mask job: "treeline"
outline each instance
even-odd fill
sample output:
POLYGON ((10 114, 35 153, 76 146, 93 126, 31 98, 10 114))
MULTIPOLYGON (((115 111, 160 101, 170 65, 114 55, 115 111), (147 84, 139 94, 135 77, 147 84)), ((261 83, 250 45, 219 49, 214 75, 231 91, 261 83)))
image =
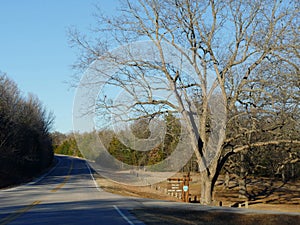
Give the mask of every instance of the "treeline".
MULTIPOLYGON (((138 151, 130 147, 132 143, 126 143, 126 137, 129 131, 123 130, 116 132, 109 129, 80 134, 76 132, 74 139, 74 134, 66 135, 56 132, 52 134, 55 153, 84 157, 100 163, 105 162, 105 157, 99 149, 104 147, 112 156, 125 164, 130 165, 137 166, 142 168, 149 165, 154 165, 168 158, 176 148, 180 139, 181 131, 181 124, 177 117, 170 113, 165 115, 162 121, 166 124, 165 135, 162 142, 148 151, 138 151), (95 137, 99 139, 95 141, 95 137), (77 141, 79 141, 79 147, 77 141)), ((235 154, 231 155, 222 168, 221 174, 227 173, 244 178, 248 176, 260 177, 279 178, 285 181, 291 179, 295 179, 300 178, 300 168, 299 147, 292 142, 273 145, 265 145, 253 147, 235 154)), ((285 124, 279 128, 274 129, 274 125, 269 123, 270 118, 274 119, 275 116, 262 119, 259 125, 264 132, 251 133, 251 141, 264 141, 275 140, 267 131, 269 128, 273 133, 278 132, 282 135, 295 136, 299 136, 300 130, 296 123, 291 119, 284 120, 285 124)), ((230 146, 246 145, 250 139, 246 136, 241 135, 240 127, 245 128, 242 124, 251 122, 250 118, 237 118, 234 124, 228 124, 227 131, 231 136, 235 136, 224 150, 223 154, 227 153, 230 146)), ((149 123, 149 119, 141 119, 132 123, 130 127, 130 131, 137 139, 146 139, 150 137, 149 123)), ((198 172, 198 167, 195 154, 181 170, 187 172, 198 172)), ((171 163, 168 168, 173 169, 171 163)), ((280 119, 275 119, 279 123, 280 119)))
POLYGON ((54 118, 52 114, 47 112, 38 98, 30 94, 27 98, 23 97, 20 92, 16 83, 7 77, 6 74, 1 73, 0 76, 0 187, 3 187, 24 181, 28 178, 35 176, 50 165, 53 159, 53 152, 52 143, 50 135, 50 129, 54 118))
POLYGON ((83 157, 83 156, 78 147, 75 139, 73 134, 69 134, 67 135, 59 132, 55 132, 51 134, 51 135, 53 142, 53 148, 55 153, 58 154, 68 155, 72 156, 83 157))
MULTIPOLYGON (((130 147, 122 137, 126 136, 127 131, 121 131, 117 133, 111 130, 104 130, 81 134, 75 134, 76 140, 73 135, 64 135, 56 132, 52 134, 54 142, 54 148, 56 153, 84 157, 99 162, 103 162, 105 156, 98 152, 101 144, 112 156, 125 164, 130 165, 137 166, 142 168, 149 165, 154 165, 168 158, 176 148, 180 138, 181 130, 179 119, 170 114, 164 116, 164 122, 166 126, 165 135, 162 142, 148 151, 138 151, 130 147), (78 139, 81 144, 79 149, 77 143, 78 139), (95 144, 95 136, 99 138, 95 144)), ((231 156, 223 166, 221 173, 225 174, 227 172, 238 177, 254 176, 261 177, 279 178, 285 180, 300 178, 300 163, 298 155, 299 153, 299 146, 295 145, 291 142, 274 145, 255 147, 231 156)), ((132 133, 139 139, 148 139, 151 133, 148 125, 147 118, 133 122, 130 128, 132 133)), ((198 167, 195 156, 193 156, 181 170, 187 172, 198 172, 198 167)), ((264 139, 270 139, 267 134, 262 133, 256 138, 264 139)), ((289 136, 292 134, 292 127, 290 123, 289 128, 286 132, 289 136)), ((235 128, 227 127, 231 132, 235 128)), ((299 130, 295 127, 295 136, 299 130)), ((172 169, 171 163, 168 168, 172 169)), ((238 140, 241 143, 243 139, 238 140)), ((254 134, 251 138, 255 138, 254 134)))
MULTIPOLYGON (((126 164, 131 165, 142 167, 156 164, 168 158, 172 153, 175 149, 179 141, 181 133, 181 129, 179 120, 171 114, 169 114, 164 116, 164 122, 166 126, 165 131, 165 135, 160 143, 154 147, 147 151, 143 151, 135 150, 129 146, 136 144, 137 148, 149 148, 149 146, 138 146, 139 144, 134 143, 134 139, 131 144, 123 144, 131 141, 124 138, 120 141, 120 137, 126 137, 129 131, 122 131, 117 134, 112 131, 107 130, 99 132, 99 137, 101 141, 110 154, 120 161, 126 164), (110 141, 108 143, 108 136, 110 141)), ((145 140, 150 138, 151 132, 149 128, 149 119, 141 119, 136 121, 132 124, 130 128, 133 135, 138 139, 145 140)), ((101 155, 97 156, 101 158, 101 155)), ((173 165, 168 165, 171 167, 173 165)))
MULTIPOLYGON (((121 134, 117 134, 110 130, 95 131, 90 133, 76 134, 75 135, 81 144, 79 150, 74 134, 65 134, 59 132, 55 132, 51 134, 53 142, 53 146, 55 154, 61 154, 81 157, 85 157, 91 159, 98 159, 101 157, 95 149, 95 145, 94 141, 95 135, 98 135, 101 142, 110 154, 120 161, 125 163, 125 164, 137 166, 144 166, 156 164, 169 156, 177 145, 180 135, 180 125, 178 120, 171 114, 165 117, 166 127, 166 134, 164 138, 164 142, 149 151, 137 151, 127 146, 118 138, 121 134)), ((147 120, 142 120, 136 121, 131 127, 133 133, 137 138, 144 139, 148 139, 150 132, 148 125, 147 120)))
MULTIPOLYGON (((179 120, 171 114, 166 114, 163 119, 166 126, 165 135, 162 142, 148 151, 137 151, 130 147, 123 138, 129 132, 124 130, 117 133, 111 130, 104 130, 81 134, 75 134, 77 138, 75 140, 73 135, 66 136, 56 134, 54 140, 59 140, 59 135, 61 140, 59 144, 55 145, 55 152, 60 154, 79 155, 99 162, 103 162, 104 155, 99 154, 100 143, 112 156, 125 164, 142 167, 150 165, 154 165, 168 158, 176 148, 180 138, 181 132, 181 126, 179 120), (80 142, 80 149, 77 147, 76 140, 80 142), (95 135, 99 138, 95 144, 95 135)), ((254 147, 233 155, 227 160, 221 171, 224 175, 226 172, 233 174, 237 177, 244 177, 249 176, 277 178, 285 180, 300 178, 300 173, 299 146, 295 145, 291 142, 274 145, 260 146, 254 147)), ((130 128, 133 135, 140 139, 148 139, 151 133, 149 129, 147 118, 133 122, 130 128)), ((194 155, 181 170, 187 172, 189 171, 194 172, 198 172, 198 166, 194 155)), ((281 127, 281 133, 289 135, 298 135, 299 130, 296 124, 287 123, 288 129, 283 132, 281 127)), ((252 134, 252 139, 265 140, 272 140, 268 133, 263 132, 258 135, 252 134)), ((235 140, 234 146, 240 144, 245 140, 241 137, 235 140)), ((228 126, 228 132, 232 132, 236 128, 228 126)), ((240 123, 244 121, 242 117, 240 123)), ((173 169, 171 164, 169 168, 173 169)), ((224 154, 227 152, 224 149, 224 154)))
MULTIPOLYGON (((51 134, 53 142, 53 146, 55 154, 61 154, 82 157, 98 161, 102 156, 98 149, 101 144, 112 156, 125 164, 130 165, 143 167, 144 166, 156 164, 170 156, 178 143, 181 133, 180 123, 176 117, 171 114, 164 116, 164 120, 166 127, 164 141, 149 151, 138 151, 133 149, 126 145, 120 140, 120 136, 126 136, 126 131, 122 131, 118 134, 111 130, 103 130, 80 134, 79 133, 73 134, 64 134, 59 132, 55 132, 51 134), (100 142, 95 143, 95 135, 98 136, 100 142), (78 146, 77 140, 80 142, 80 149, 78 146)), ((148 124, 147 119, 135 121, 130 128, 134 136, 139 139, 148 139, 151 133, 148 124)))

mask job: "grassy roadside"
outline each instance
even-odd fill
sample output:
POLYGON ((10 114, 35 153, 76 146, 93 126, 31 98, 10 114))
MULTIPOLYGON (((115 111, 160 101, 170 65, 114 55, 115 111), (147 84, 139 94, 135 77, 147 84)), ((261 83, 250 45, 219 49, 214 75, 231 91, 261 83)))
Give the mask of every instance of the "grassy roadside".
MULTIPOLYGON (((186 210, 170 208, 157 208, 148 207, 144 208, 138 208, 130 211, 131 213, 146 224, 174 225, 209 224, 217 225, 222 224, 233 225, 237 224, 242 225, 253 225, 262 224, 266 225, 299 224, 300 219, 300 215, 274 214, 265 214, 262 210, 262 214, 246 214, 223 212, 221 207, 219 211, 210 211, 212 210, 202 211, 186 210)), ((157 188, 145 187, 127 186, 122 184, 116 183, 99 175, 95 175, 99 186, 105 190, 105 191, 121 195, 155 199, 173 201, 182 201, 155 189, 157 188)), ((283 194, 283 190, 279 190, 280 192, 274 194, 283 196, 287 201, 280 204, 268 204, 263 201, 249 206, 250 209, 263 210, 268 210, 284 212, 296 212, 300 213, 300 202, 295 192, 298 188, 298 183, 292 185, 294 185, 295 190, 287 191, 283 194), (293 198, 293 201, 288 202, 288 197, 293 198)), ((225 202, 235 201, 232 193, 235 192, 234 188, 228 190, 224 189, 222 185, 218 185, 216 189, 218 192, 217 197, 225 202)), ((163 187, 167 184, 163 181, 162 183, 156 184, 155 187, 163 187)), ((197 179, 190 185, 195 189, 197 188, 197 179)), ((270 198, 275 198, 271 196, 270 198)))
MULTIPOLYGON (((266 187, 270 188, 270 185, 267 180, 263 181, 255 181, 255 187, 250 187, 254 190, 250 189, 252 193, 258 193, 256 199, 249 202, 249 207, 250 209, 278 211, 285 212, 296 212, 300 213, 300 181, 288 183, 283 186, 280 182, 274 182, 272 183, 274 190, 270 189, 271 193, 259 194, 260 192, 265 191, 266 187)), ((167 182, 163 182, 153 185, 152 187, 148 186, 138 187, 140 186, 129 186, 111 181, 111 180, 104 178, 99 175, 96 175, 97 181, 100 187, 109 192, 121 195, 155 199, 172 201, 176 201, 180 202, 181 200, 168 195, 164 191, 167 185, 167 182)), ((223 206, 229 206, 241 200, 238 197, 238 187, 235 187, 234 181, 232 181, 229 188, 225 188, 220 181, 215 188, 215 199, 218 201, 222 201, 223 206)), ((190 185, 190 192, 192 197, 195 196, 199 197, 199 192, 200 188, 198 179, 194 174, 193 179, 190 185)))
POLYGON ((223 224, 230 225, 256 225, 260 224, 269 225, 294 225, 299 224, 300 216, 291 215, 287 215, 279 214, 281 215, 269 214, 244 214, 223 212, 205 211, 196 211, 182 210, 163 208, 148 208, 144 209, 137 209, 130 211, 134 216, 148 225, 157 225, 155 224, 165 225, 225 225, 223 224))
POLYGON ((163 193, 162 192, 148 186, 130 186, 118 183, 103 177, 97 174, 94 174, 94 175, 99 186, 104 190, 108 192, 125 196, 139 197, 143 198, 156 199, 163 200, 174 201, 180 202, 181 200, 175 198, 163 193))

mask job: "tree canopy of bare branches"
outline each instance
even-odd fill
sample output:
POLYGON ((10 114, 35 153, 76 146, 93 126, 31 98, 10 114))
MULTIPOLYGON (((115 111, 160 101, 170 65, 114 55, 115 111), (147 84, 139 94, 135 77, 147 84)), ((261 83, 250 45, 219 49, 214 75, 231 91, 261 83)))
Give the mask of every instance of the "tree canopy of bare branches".
POLYGON ((213 187, 223 165, 232 154, 263 146, 285 144, 300 145, 299 134, 299 16, 300 5, 299 1, 271 0, 227 0, 223 1, 211 0, 178 0, 172 1, 142 0, 132 1, 128 0, 123 2, 118 15, 106 16, 100 13, 96 17, 98 23, 89 39, 76 30, 70 30, 69 36, 72 45, 78 47, 81 54, 73 67, 82 71, 91 67, 91 62, 96 61, 92 66, 95 70, 82 85, 89 86, 96 82, 102 82, 102 91, 95 102, 97 110, 104 116, 111 116, 120 121, 129 121, 145 118, 153 118, 170 112, 181 118, 189 136, 189 144, 196 156, 202 178, 201 191, 201 204, 208 204, 212 202, 213 187), (116 101, 117 96, 109 97, 109 90, 118 91, 122 90, 122 99, 116 101), (104 62, 118 69, 112 74, 107 72, 104 62), (124 46, 114 51, 107 51, 118 46, 124 46), (141 45, 144 40, 151 45, 141 45), (174 66, 174 57, 178 63, 174 66))

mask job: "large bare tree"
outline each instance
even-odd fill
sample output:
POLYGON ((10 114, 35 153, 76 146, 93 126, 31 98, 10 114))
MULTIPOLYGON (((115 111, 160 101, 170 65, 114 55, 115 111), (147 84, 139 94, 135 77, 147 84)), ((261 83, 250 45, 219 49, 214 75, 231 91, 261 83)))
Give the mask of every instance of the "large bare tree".
MULTIPOLYGON (((84 70, 95 60, 105 60, 118 67, 118 71, 111 76, 101 67, 93 76, 106 76, 106 85, 122 89, 125 94, 123 100, 113 104, 106 94, 100 95, 97 101, 99 110, 104 109, 122 120, 134 120, 144 118, 150 118, 171 112, 180 116, 189 136, 189 144, 196 156, 201 176, 201 204, 211 204, 214 184, 222 167, 230 155, 256 147, 287 143, 300 144, 299 136, 291 135, 270 135, 276 130, 277 134, 285 124, 283 107, 288 107, 290 111, 299 111, 299 88, 299 1, 270 0, 266 1, 250 0, 167 0, 163 1, 149 0, 123 1, 117 16, 97 14, 98 25, 89 39, 76 30, 70 30, 70 39, 72 44, 82 50, 78 60, 74 65, 75 69, 84 70), (157 54, 150 60, 146 52, 131 43, 145 40, 151 42, 157 54), (125 46, 117 51, 124 51, 124 54, 109 53, 107 50, 120 45, 125 46), (284 100, 279 84, 290 84, 284 100), (162 89, 172 92, 172 96, 164 94, 164 98, 154 95, 162 89), (268 139, 259 139, 259 132, 270 132, 268 139), (174 66, 169 58, 170 52, 180 63, 174 66), (122 117, 125 109, 130 111, 126 118, 122 117), (130 96, 130 105, 126 100, 126 96, 130 96), (225 125, 231 128, 225 132, 225 125), (141 52, 146 56, 140 58, 141 52), (213 157, 209 151, 213 149, 213 157)), ((93 78, 87 80, 86 85, 93 83, 93 78)))

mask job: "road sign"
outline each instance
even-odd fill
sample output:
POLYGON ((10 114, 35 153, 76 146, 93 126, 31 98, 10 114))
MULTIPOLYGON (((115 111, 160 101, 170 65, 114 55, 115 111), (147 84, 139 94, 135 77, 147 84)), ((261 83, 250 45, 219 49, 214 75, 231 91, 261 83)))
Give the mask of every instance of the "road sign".
POLYGON ((174 177, 168 178, 167 193, 172 195, 173 197, 174 193, 177 197, 179 193, 179 197, 185 202, 188 202, 189 200, 189 182, 193 180, 190 177, 190 173, 186 174, 188 175, 185 175, 181 178, 176 178, 174 177))
POLYGON ((183 191, 186 192, 187 192, 189 188, 186 184, 184 187, 183 185, 183 191))

